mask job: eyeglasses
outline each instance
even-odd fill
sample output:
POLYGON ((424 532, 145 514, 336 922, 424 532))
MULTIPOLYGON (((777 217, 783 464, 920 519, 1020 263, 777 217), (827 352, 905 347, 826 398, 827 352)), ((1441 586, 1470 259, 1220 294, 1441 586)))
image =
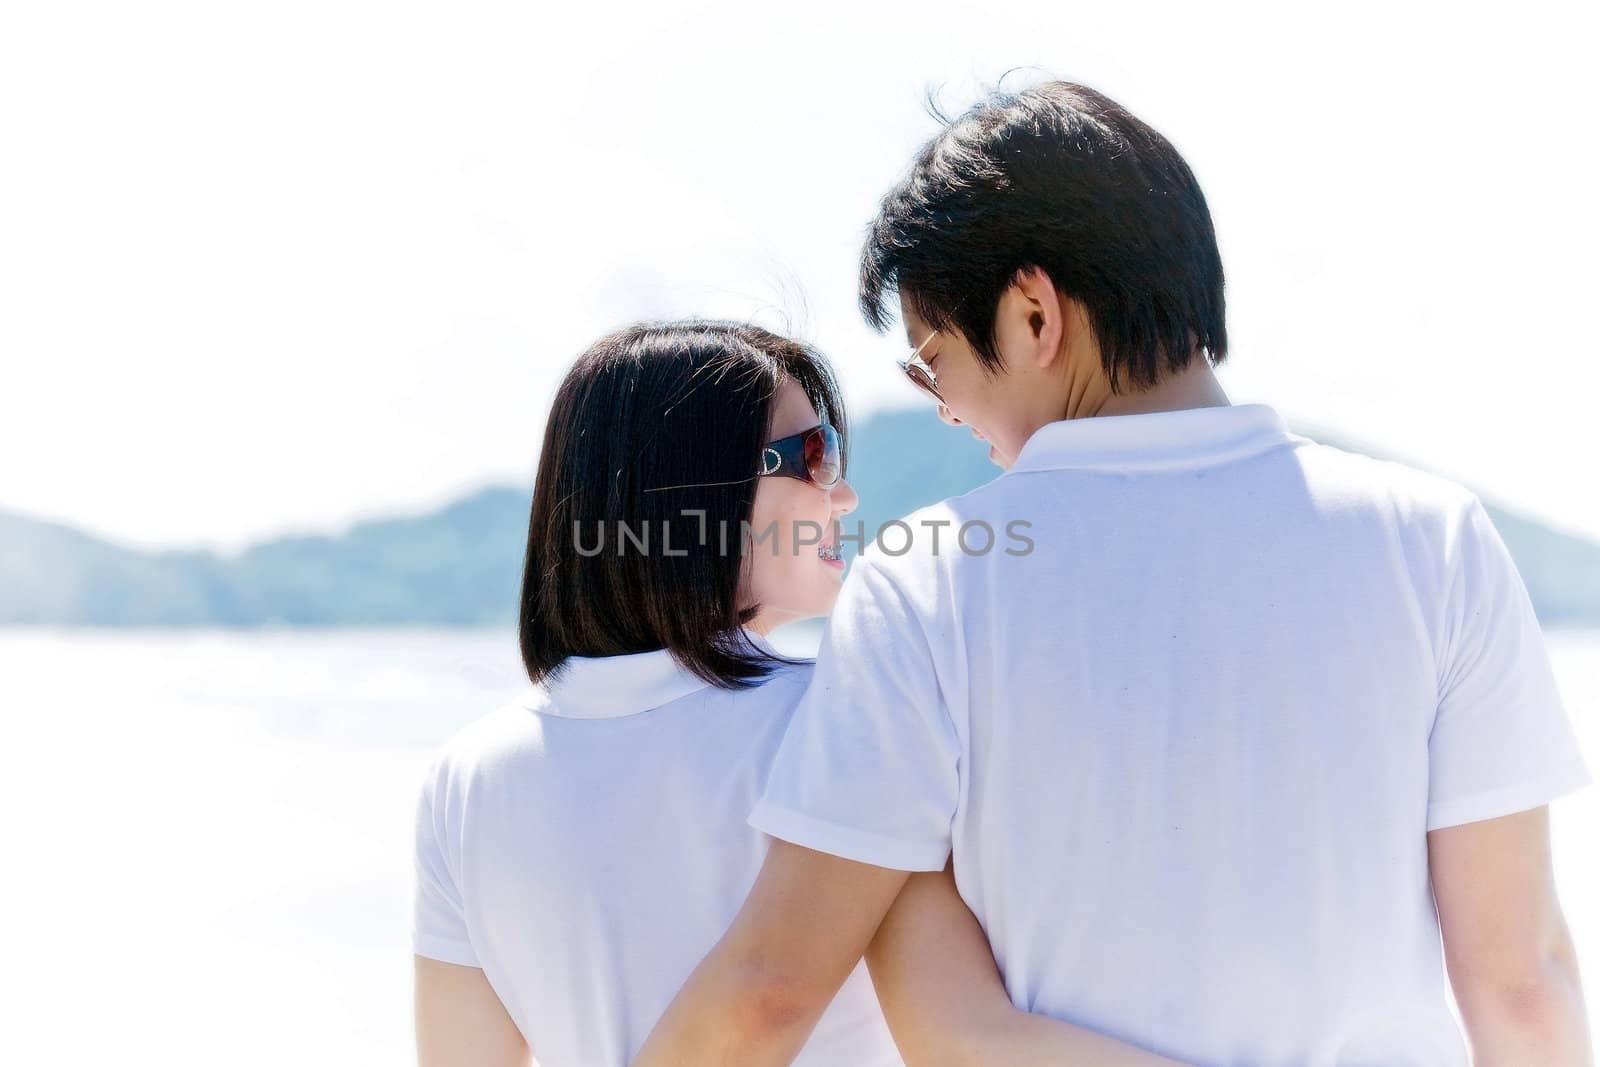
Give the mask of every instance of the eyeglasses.
POLYGON ((931 366, 921 358, 921 353, 939 332, 934 330, 904 359, 899 361, 899 365, 911 382, 938 402, 943 404, 943 398, 939 391, 935 374, 931 366))
POLYGON ((763 448, 760 476, 779 475, 792 477, 826 489, 834 487, 841 478, 841 450, 839 434, 832 426, 823 423, 801 433, 770 442, 763 448))

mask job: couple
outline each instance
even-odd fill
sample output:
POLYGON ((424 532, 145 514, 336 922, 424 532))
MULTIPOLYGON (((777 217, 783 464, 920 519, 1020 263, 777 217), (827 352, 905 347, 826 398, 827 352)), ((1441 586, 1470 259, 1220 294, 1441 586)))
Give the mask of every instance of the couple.
POLYGON ((417 811, 416 1029, 422 1065, 616 1065, 1217 1064, 1416 1067, 1468 1063, 1451 991, 1477 1064, 1588 1064, 1590 1052, 1574 952, 1553 887, 1546 803, 1587 781, 1526 592, 1482 505, 1453 483, 1298 438, 1268 406, 1230 406, 1211 370, 1225 353, 1222 269, 1207 207, 1189 167, 1162 136, 1101 94, 1060 81, 989 99, 946 127, 881 204, 862 257, 861 307, 882 328, 900 311, 913 351, 905 367, 950 424, 969 424, 1005 473, 988 485, 910 516, 911 546, 867 548, 843 579, 838 528, 857 500, 845 479, 846 420, 827 364, 808 347, 748 325, 699 322, 637 326, 602 340, 581 357, 557 393, 539 462, 523 581, 519 638, 532 690, 455 737, 429 768, 417 811), (784 660, 765 636, 785 621, 830 615, 816 664, 784 660), (958 548, 956 532, 1021 522, 1031 550, 958 548))

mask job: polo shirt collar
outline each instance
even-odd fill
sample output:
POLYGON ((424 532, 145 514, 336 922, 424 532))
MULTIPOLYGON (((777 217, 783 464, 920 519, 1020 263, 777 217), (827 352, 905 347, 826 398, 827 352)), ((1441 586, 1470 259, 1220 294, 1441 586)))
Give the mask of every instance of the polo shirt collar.
MULTIPOLYGON (((608 657, 569 657, 541 686, 548 700, 543 712, 563 717, 601 719, 627 716, 659 707, 712 685, 679 664, 666 649, 608 657)), ((774 657, 781 655, 764 637, 746 628, 744 634, 756 648, 774 657)))
POLYGON ((1048 423, 1029 437, 1007 474, 1064 469, 1119 471, 1181 470, 1205 467, 1244 458, 1297 440, 1275 409, 1261 403, 1163 412, 1080 418, 1048 423))

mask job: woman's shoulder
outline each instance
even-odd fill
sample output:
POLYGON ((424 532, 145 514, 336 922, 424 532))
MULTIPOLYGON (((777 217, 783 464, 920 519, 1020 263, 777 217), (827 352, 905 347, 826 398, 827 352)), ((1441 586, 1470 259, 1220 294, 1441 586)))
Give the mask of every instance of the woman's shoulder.
POLYGON ((765 693, 768 698, 786 698, 792 696, 796 703, 809 683, 814 672, 815 660, 810 658, 787 658, 774 661, 771 671, 756 689, 765 693))
POLYGON ((685 699, 685 706, 694 708, 693 716, 700 717, 704 712, 718 709, 717 714, 731 717, 735 721, 772 717, 775 721, 784 722, 800 702, 813 674, 814 661, 808 659, 792 660, 785 658, 771 663, 765 676, 736 687, 708 686, 685 699))
POLYGON ((543 723, 539 713, 548 702, 548 696, 540 686, 530 685, 517 695, 461 727, 433 750, 426 777, 429 782, 460 781, 480 776, 520 757, 541 752, 543 747, 543 723))

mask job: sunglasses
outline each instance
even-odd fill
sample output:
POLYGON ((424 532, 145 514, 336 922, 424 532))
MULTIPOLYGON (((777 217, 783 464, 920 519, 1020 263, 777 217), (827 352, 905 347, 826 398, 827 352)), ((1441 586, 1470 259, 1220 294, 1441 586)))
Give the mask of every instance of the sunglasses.
POLYGON ((792 477, 825 489, 832 489, 839 481, 842 473, 841 444, 837 431, 830 425, 823 423, 801 433, 770 442, 763 448, 760 476, 777 475, 792 477))
POLYGON ((936 375, 930 365, 921 358, 921 353, 939 332, 935 330, 930 332, 926 338, 904 359, 899 361, 899 366, 911 382, 939 403, 944 403, 938 388, 936 375))

